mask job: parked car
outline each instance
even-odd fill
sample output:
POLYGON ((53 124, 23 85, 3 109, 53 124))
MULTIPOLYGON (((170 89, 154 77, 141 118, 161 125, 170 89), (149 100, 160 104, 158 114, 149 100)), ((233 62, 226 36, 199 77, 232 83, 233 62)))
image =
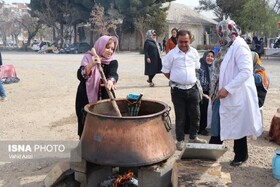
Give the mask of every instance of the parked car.
POLYGON ((43 49, 47 47, 50 47, 50 42, 36 42, 35 40, 34 44, 33 42, 31 48, 33 49, 31 50, 38 51, 43 48, 43 49))
POLYGON ((85 53, 85 52, 90 50, 91 48, 91 47, 88 43, 84 42, 80 42, 82 43, 75 43, 71 44, 67 47, 61 50, 60 52, 63 53, 69 53, 67 54, 72 53, 76 54, 81 53, 85 53))
POLYGON ((274 48, 280 48, 280 37, 277 37, 274 42, 273 47, 274 48))

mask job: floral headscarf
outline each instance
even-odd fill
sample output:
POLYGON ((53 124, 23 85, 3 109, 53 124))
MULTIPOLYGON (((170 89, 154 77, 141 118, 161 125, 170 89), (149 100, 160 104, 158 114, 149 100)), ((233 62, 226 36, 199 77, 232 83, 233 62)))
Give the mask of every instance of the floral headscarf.
POLYGON ((229 48, 233 42, 232 37, 232 35, 238 36, 241 34, 241 30, 239 26, 232 20, 228 19, 226 20, 224 19, 216 25, 217 33, 219 37, 220 49, 218 53, 217 54, 216 58, 213 63, 213 68, 211 80, 211 86, 210 93, 211 99, 213 102, 215 98, 216 99, 218 91, 219 79, 220 67, 223 60, 229 48))
POLYGON ((236 24, 233 20, 227 19, 228 20, 223 20, 216 25, 216 29, 219 37, 219 42, 221 46, 223 46, 230 47, 230 46, 232 43, 232 38, 231 40, 232 35, 240 36, 239 35, 241 34, 241 30, 239 26, 237 25, 236 24))

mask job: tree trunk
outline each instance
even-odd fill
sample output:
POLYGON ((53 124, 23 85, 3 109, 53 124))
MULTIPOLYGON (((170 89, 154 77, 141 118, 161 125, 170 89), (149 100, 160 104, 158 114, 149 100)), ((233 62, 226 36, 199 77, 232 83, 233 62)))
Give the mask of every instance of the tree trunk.
POLYGON ((74 43, 78 42, 77 41, 77 25, 75 25, 77 24, 73 25, 74 33, 74 43))
POLYGON ((140 29, 139 28, 139 32, 141 37, 141 48, 144 48, 144 42, 145 40, 143 31, 140 29))
POLYGON ((53 41, 57 42, 56 39, 56 32, 55 27, 52 27, 53 39, 53 41))
POLYGON ((91 28, 90 33, 90 45, 93 46, 94 45, 93 40, 93 30, 91 28))
POLYGON ((18 43, 18 34, 14 34, 14 38, 16 46, 20 45, 18 43))
POLYGON ((64 31, 63 27, 63 23, 60 23, 60 29, 61 43, 61 48, 64 44, 63 35, 63 29, 64 31))

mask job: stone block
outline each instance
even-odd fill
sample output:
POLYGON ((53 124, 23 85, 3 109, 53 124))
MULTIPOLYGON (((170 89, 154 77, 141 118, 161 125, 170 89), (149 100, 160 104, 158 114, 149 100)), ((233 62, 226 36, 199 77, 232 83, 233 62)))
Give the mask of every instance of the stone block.
POLYGON ((108 166, 93 165, 93 163, 89 168, 88 166, 87 175, 87 187, 98 187, 100 183, 107 179, 109 179, 107 178, 113 174, 112 169, 112 167, 108 166))
POLYGON ((77 147, 76 148, 71 150, 70 161, 70 166, 73 171, 76 171, 86 173, 87 169, 87 161, 82 158, 81 155, 80 147, 79 146, 77 147))
POLYGON ((138 171, 138 186, 141 187, 171 187, 171 176, 174 163, 178 160, 180 156, 180 152, 178 151, 176 151, 166 162, 162 162, 161 164, 154 165, 146 167, 140 167, 138 171))
POLYGON ((75 180, 79 182, 80 183, 80 187, 86 187, 87 185, 87 175, 85 173, 76 171, 74 174, 75 180))
POLYGON ((68 176, 74 172, 70 169, 70 164, 69 160, 65 160, 67 161, 64 161, 57 163, 47 175, 44 180, 44 185, 45 187, 49 187, 53 186, 61 181, 68 176))

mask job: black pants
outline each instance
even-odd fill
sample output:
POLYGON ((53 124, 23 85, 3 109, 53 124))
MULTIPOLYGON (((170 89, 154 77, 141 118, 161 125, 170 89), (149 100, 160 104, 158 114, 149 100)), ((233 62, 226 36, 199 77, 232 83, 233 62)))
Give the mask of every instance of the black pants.
MULTIPOLYGON (((208 104, 209 100, 207 98, 203 97, 202 101, 200 103, 200 121, 199 132, 201 132, 206 129, 207 125, 207 118, 208 104)), ((209 92, 204 92, 204 94, 209 95, 209 92)))
POLYGON ((247 160, 248 156, 247 138, 246 136, 242 138, 237 140, 234 140, 234 151, 235 155, 234 160, 237 161, 243 161, 247 160))
MULTIPOLYGON (((79 84, 77 92, 76 96, 75 107, 77 117, 78 125, 78 134, 80 138, 81 138, 84 127, 84 124, 86 116, 87 113, 84 110, 84 106, 88 104, 89 104, 89 102, 87 96, 85 83, 80 83, 80 86, 79 84)), ((105 88, 106 87, 102 87, 101 91, 101 95, 99 95, 97 99, 100 99, 101 96, 101 99, 108 99, 109 97, 105 88)), ((115 94, 113 90, 112 93, 115 99, 115 94)))
MULTIPOLYGON (((237 161, 245 161, 248 157, 248 151, 247 142, 247 138, 246 136, 240 139, 234 140, 234 154, 235 152, 234 160, 237 161)), ((221 144, 224 142, 220 140, 220 136, 212 136, 210 139, 209 144, 221 144)))
POLYGON ((148 75, 148 82, 152 82, 152 81, 155 76, 155 74, 153 75, 148 75))
POLYGON ((221 144, 224 142, 220 140, 220 136, 211 136, 210 141, 209 139, 209 144, 221 144))
POLYGON ((200 117, 200 111, 199 104, 200 100, 199 96, 199 92, 196 85, 191 88, 186 90, 185 90, 177 88, 171 88, 171 94, 172 100, 174 107, 176 120, 176 137, 177 141, 183 141, 185 136, 184 132, 186 124, 190 124, 189 130, 190 138, 192 139, 196 137, 198 132, 200 117), (189 119, 189 123, 186 123, 187 119, 189 119))

